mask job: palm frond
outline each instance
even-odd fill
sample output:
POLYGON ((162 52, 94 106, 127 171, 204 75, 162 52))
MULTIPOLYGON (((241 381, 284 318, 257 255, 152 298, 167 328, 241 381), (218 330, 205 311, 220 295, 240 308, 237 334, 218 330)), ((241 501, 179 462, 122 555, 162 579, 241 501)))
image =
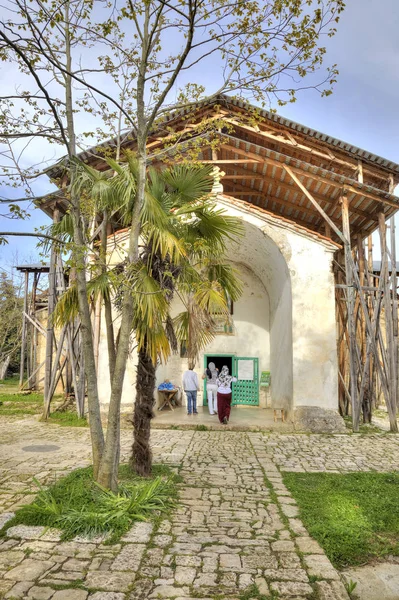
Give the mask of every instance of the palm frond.
POLYGON ((164 179, 179 199, 179 202, 184 203, 197 200, 210 194, 214 183, 214 179, 212 175, 213 165, 202 165, 198 166, 182 164, 177 164, 163 172, 164 179))
POLYGON ((218 282, 223 291, 225 292, 232 301, 237 301, 243 293, 243 286, 242 282, 239 278, 239 272, 232 264, 209 260, 204 267, 204 272, 208 280, 218 282))
MULTIPOLYGON (((64 244, 72 241, 73 237, 73 223, 71 215, 67 212, 61 219, 58 223, 53 223, 45 229, 45 232, 48 236, 59 239, 60 243, 64 244)), ((41 244, 42 249, 44 253, 49 253, 51 246, 54 242, 45 238, 41 244)))
POLYGON ((114 287, 113 280, 113 275, 112 271, 108 272, 101 273, 91 278, 87 283, 87 292, 90 299, 96 300, 99 296, 103 299, 110 299, 114 287))
POLYGON ((74 320, 78 315, 79 310, 78 301, 78 294, 76 285, 72 285, 60 296, 55 306, 55 309, 52 315, 53 322, 56 327, 60 327, 74 320))
POLYGON ((165 319, 168 313, 168 304, 165 293, 160 284, 151 274, 148 268, 148 264, 138 264, 132 266, 129 283, 129 288, 135 299, 135 318, 136 324, 143 323, 150 329, 155 326, 158 318, 165 319))
POLYGON ((226 300, 226 296, 222 287, 219 282, 215 281, 205 280, 197 287, 193 294, 194 303, 197 304, 200 309, 210 314, 217 313, 223 313, 228 314, 228 306, 226 300))
POLYGON ((167 255, 174 264, 179 264, 184 256, 185 257, 187 253, 184 239, 178 239, 174 233, 168 229, 159 229, 152 226, 150 227, 143 227, 143 235, 145 238, 147 243, 152 249, 153 254, 159 254, 164 259, 167 255))
POLYGON ((242 223, 240 219, 227 215, 223 209, 216 209, 214 206, 208 205, 196 209, 195 213, 196 219, 189 225, 192 230, 192 235, 205 239, 208 244, 208 249, 209 253, 220 251, 225 251, 227 240, 237 241, 237 238, 241 237, 244 231, 242 223))
POLYGON ((185 341, 187 345, 187 350, 188 358, 195 361, 198 357, 200 352, 209 344, 212 342, 215 336, 215 326, 210 314, 204 311, 192 302, 190 302, 188 310, 181 312, 173 319, 176 336, 179 341, 185 341))

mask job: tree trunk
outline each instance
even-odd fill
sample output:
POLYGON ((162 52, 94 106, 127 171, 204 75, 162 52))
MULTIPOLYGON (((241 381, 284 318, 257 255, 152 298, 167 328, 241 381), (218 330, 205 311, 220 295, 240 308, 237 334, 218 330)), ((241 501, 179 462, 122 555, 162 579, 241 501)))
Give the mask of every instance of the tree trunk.
POLYGON ((151 420, 154 416, 153 412, 154 402, 154 393, 156 377, 155 374, 156 369, 151 359, 144 351, 139 351, 136 385, 136 401, 135 401, 133 422, 134 428, 134 439, 132 447, 132 455, 130 461, 131 467, 138 475, 147 476, 151 475, 152 461, 152 452, 150 446, 150 442, 151 420))
MULTIPOLYGON (((118 336, 114 373, 111 385, 111 395, 109 407, 105 448, 98 479, 98 483, 108 489, 116 490, 117 484, 118 457, 120 450, 120 409, 124 378, 127 364, 133 317, 133 296, 127 284, 124 289, 121 316, 121 323, 118 336)), ((133 211, 131 228, 129 237, 128 264, 132 264, 138 260, 138 249, 140 230, 140 214, 144 199, 146 176, 146 150, 145 139, 138 143, 138 175, 136 197, 133 211)))
POLYGON ((11 359, 11 355, 9 355, 0 360, 0 380, 4 380, 6 376, 9 364, 11 359))
MULTIPOLYGON (((81 330, 85 369, 85 374, 87 385, 88 408, 93 460, 93 468, 94 478, 97 480, 104 447, 104 436, 102 427, 98 391, 91 318, 87 292, 86 274, 84 268, 78 267, 76 273, 76 284, 78 293, 79 313, 81 324, 81 330)), ((77 248, 83 248, 84 244, 79 205, 79 199, 73 197, 72 202, 73 207, 71 211, 74 225, 74 241, 77 248)), ((76 251, 75 249, 75 260, 77 260, 76 251)), ((73 176, 71 176, 71 183, 73 180, 73 176)))
MULTIPOLYGON (((97 480, 104 448, 104 436, 102 427, 97 382, 92 326, 88 296, 87 295, 86 266, 83 259, 85 244, 84 226, 80 209, 80 198, 73 192, 76 179, 76 165, 70 164, 71 210, 74 235, 74 247, 73 254, 74 262, 77 266, 76 271, 76 283, 78 295, 79 315, 81 323, 81 330, 87 388, 89 421, 92 449, 94 478, 97 480)), ((69 159, 76 155, 76 139, 75 134, 71 76, 65 75, 65 95, 66 105, 65 110, 67 125, 69 159)), ((69 1, 65 6, 65 44, 66 66, 68 74, 72 71, 72 66, 69 21, 69 1)))

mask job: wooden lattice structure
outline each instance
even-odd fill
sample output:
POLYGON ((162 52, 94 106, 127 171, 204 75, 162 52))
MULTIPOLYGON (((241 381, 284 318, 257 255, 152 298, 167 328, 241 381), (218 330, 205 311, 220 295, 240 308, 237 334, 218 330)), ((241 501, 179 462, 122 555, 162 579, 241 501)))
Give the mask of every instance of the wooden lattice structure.
POLYGON ((66 398, 75 397, 76 407, 79 416, 84 416, 85 395, 84 362, 80 334, 80 328, 78 323, 67 323, 59 332, 55 328, 52 317, 59 296, 65 291, 68 284, 68 279, 64 270, 61 258, 53 247, 49 265, 36 264, 16 266, 17 270, 24 273, 25 279, 21 350, 20 381, 20 389, 44 389, 44 404, 43 415, 48 416, 50 409, 50 404, 60 382, 63 391, 66 398), (45 337, 45 357, 43 361, 38 360, 37 351, 40 346, 38 342, 38 336, 45 337), (47 274, 48 282, 44 294, 38 294, 40 278, 47 274), (38 317, 38 310, 47 309, 46 327, 38 317), (34 278, 31 284, 31 274, 34 278))
MULTIPOLYGON (((339 370, 339 408, 343 414, 352 413, 355 431, 358 427, 361 410, 367 420, 370 414, 370 406, 376 402, 376 388, 381 387, 390 416, 391 428, 395 430, 398 389, 398 316, 394 223, 393 216, 399 207, 399 198, 392 193, 399 180, 399 165, 329 136, 226 96, 220 96, 183 111, 171 111, 168 118, 158 124, 149 137, 147 149, 151 163, 191 159, 195 153, 196 160, 219 167, 224 197, 245 202, 249 209, 257 207, 312 233, 330 240, 336 244, 335 269, 338 334, 337 343, 339 370), (371 234, 379 230, 382 263, 379 275, 372 272, 371 234), (381 314, 385 317, 384 332, 381 327, 381 314), (389 241, 386 232, 388 221, 390 225, 389 241), (366 240, 368 249, 367 260, 365 256, 366 240)), ((62 192, 69 179, 62 160, 47 172, 58 184, 61 192, 37 201, 40 208, 53 216, 55 211, 66 212, 68 206, 62 192)), ((116 140, 109 141, 82 154, 81 158, 97 168, 107 169, 102 156, 115 154, 116 140)), ((122 136, 122 148, 136 149, 134 135, 128 132, 122 136)), ((118 215, 113 215, 112 227, 119 228, 118 215)))
POLYGON ((49 266, 38 263, 22 265, 15 267, 18 271, 24 274, 24 301, 22 319, 21 352, 20 365, 20 379, 19 383, 20 389, 34 389, 41 383, 38 379, 38 374, 44 365, 44 361, 37 365, 38 335, 46 337, 46 332, 39 320, 37 318, 37 310, 47 305, 47 294, 45 299, 40 292, 40 281, 43 275, 49 273, 49 266))

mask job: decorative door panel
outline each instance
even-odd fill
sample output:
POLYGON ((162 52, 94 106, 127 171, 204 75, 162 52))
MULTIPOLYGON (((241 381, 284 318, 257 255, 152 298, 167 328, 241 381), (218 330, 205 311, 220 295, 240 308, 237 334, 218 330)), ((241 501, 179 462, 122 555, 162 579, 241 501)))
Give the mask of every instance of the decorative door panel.
POLYGON ((259 406, 259 371, 258 358, 248 357, 233 357, 233 375, 237 378, 237 382, 233 383, 232 405, 250 405, 259 406))

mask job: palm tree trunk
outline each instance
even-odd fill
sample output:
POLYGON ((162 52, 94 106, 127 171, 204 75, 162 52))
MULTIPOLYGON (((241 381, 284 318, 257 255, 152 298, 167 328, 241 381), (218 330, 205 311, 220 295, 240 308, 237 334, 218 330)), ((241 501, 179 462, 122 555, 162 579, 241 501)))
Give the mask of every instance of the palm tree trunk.
POLYGON ((152 452, 150 446, 150 440, 151 420, 154 416, 153 411, 154 404, 155 374, 155 366, 152 360, 144 350, 140 350, 138 357, 138 361, 136 385, 136 401, 135 401, 133 422, 134 428, 134 438, 130 463, 133 470, 140 476, 150 476, 152 467, 152 452))

